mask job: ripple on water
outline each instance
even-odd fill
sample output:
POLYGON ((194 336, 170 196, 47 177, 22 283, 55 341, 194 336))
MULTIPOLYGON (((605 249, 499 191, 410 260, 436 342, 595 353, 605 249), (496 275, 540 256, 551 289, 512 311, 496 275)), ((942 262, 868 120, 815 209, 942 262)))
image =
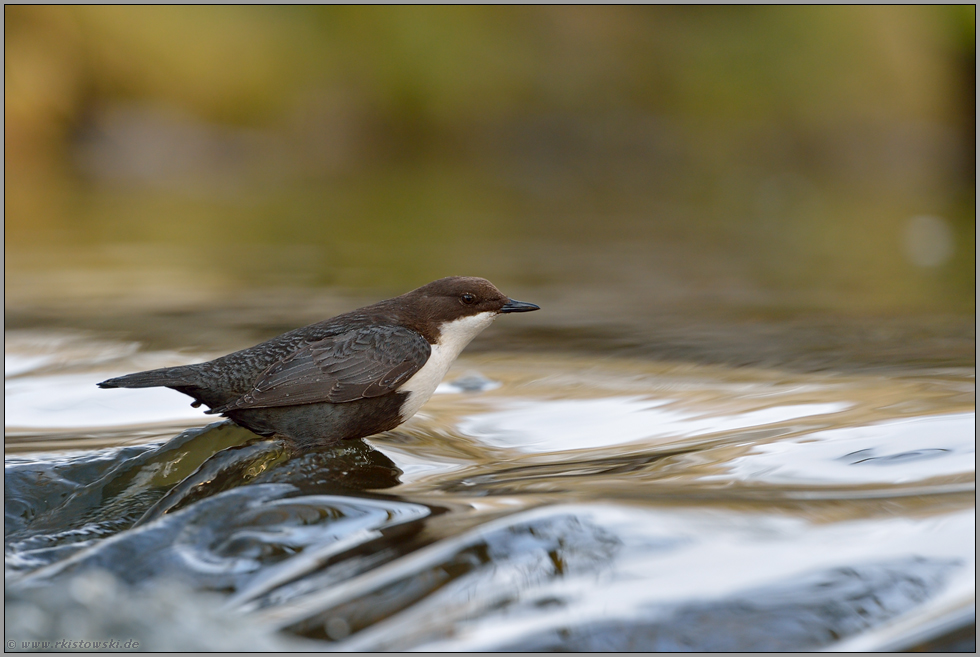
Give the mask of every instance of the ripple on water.
POLYGON ((657 511, 628 505, 553 506, 515 514, 483 525, 412 554, 378 572, 353 579, 345 589, 317 592, 259 617, 308 637, 330 639, 324 631, 331 618, 359 619, 350 628, 360 632, 335 646, 341 650, 382 650, 623 649, 747 650, 764 648, 786 650, 820 646, 904 614, 928 600, 955 600, 971 590, 975 564, 972 553, 973 512, 965 511, 914 521, 892 518, 855 521, 825 525, 755 513, 723 513, 711 510, 657 511), (381 603, 386 607, 383 618, 376 617, 381 603))
POLYGON ((852 484, 875 483, 900 484, 925 480, 930 478, 975 473, 976 430, 975 413, 954 414, 904 419, 864 426, 821 431, 772 443, 756 445, 751 454, 733 459, 729 465, 731 478, 788 484, 852 484))
POLYGON ((96 387, 96 383, 104 379, 92 374, 64 374, 16 378, 5 382, 5 426, 19 430, 32 428, 85 430, 93 428, 142 425, 158 423, 193 422, 206 423, 209 419, 201 409, 190 408, 190 398, 165 388, 129 389, 104 390, 96 387))
MULTIPOLYGON (((506 357, 500 354, 463 360, 419 415, 394 432, 299 455, 227 423, 166 433, 167 441, 75 453, 8 456, 5 462, 7 586, 18 605, 41 614, 102 618, 78 608, 62 609, 42 595, 97 569, 112 574, 121 589, 164 590, 163 580, 183 581, 182 597, 219 594, 221 610, 266 636, 304 638, 313 646, 357 650, 792 650, 834 646, 834 642, 967 610, 975 595, 975 503, 969 489, 975 472, 973 381, 969 372, 904 373, 900 376, 811 374, 575 358, 506 357), (960 486, 942 492, 936 481, 960 486), (858 494, 873 485, 875 499, 858 494)), ((41 450, 82 436, 102 446, 145 441, 147 427, 205 422, 184 396, 168 390, 99 391, 94 382, 163 358, 101 345, 85 363, 35 350, 10 360, 6 385, 8 448, 41 450)), ((89 353, 74 339, 71 353, 89 353)))
POLYGON ((552 452, 605 447, 641 441, 669 442, 684 438, 722 433, 785 422, 818 415, 837 413, 853 405, 844 401, 825 403, 775 406, 734 415, 701 413, 677 405, 675 400, 631 397, 609 397, 607 398, 561 401, 516 401, 509 404, 507 409, 464 418, 458 425, 460 432, 495 447, 510 448, 525 452, 552 452))

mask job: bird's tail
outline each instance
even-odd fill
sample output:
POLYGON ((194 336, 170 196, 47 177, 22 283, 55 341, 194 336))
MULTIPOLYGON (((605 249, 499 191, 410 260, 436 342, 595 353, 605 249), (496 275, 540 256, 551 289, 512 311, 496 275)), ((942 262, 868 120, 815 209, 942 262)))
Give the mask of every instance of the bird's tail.
POLYGON ((141 388, 162 386, 167 387, 187 386, 195 384, 194 370, 188 367, 173 367, 135 373, 109 379, 97 384, 100 388, 141 388))

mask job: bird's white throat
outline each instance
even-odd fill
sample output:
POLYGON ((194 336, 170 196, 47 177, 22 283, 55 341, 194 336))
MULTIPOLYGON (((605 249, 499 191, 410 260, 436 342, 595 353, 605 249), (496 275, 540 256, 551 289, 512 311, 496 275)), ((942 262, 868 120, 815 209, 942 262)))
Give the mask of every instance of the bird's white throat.
POLYGON ((408 392, 408 396, 402 407, 400 415, 403 422, 413 416, 430 397, 462 350, 481 332, 491 324, 497 313, 493 312, 485 312, 455 320, 442 325, 438 343, 431 345, 431 353, 425 364, 415 375, 399 388, 399 392, 408 392))

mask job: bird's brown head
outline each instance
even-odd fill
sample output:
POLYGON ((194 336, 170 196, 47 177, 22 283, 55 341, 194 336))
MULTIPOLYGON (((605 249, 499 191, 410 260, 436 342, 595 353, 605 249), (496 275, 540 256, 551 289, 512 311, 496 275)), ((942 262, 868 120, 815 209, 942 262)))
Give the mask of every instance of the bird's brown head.
POLYGON ((502 293, 488 280, 477 277, 461 277, 457 276, 439 279, 402 295, 399 299, 409 301, 414 313, 426 324, 437 325, 468 317, 485 315, 490 317, 505 313, 526 312, 540 309, 537 305, 511 299, 502 293))

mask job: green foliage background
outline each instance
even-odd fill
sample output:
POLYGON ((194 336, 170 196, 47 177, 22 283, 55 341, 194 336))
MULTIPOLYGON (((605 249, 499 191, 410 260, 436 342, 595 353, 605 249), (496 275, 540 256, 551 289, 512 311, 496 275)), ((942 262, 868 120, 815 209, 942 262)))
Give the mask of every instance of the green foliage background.
POLYGON ((723 290, 718 302, 752 307, 829 309, 848 312, 973 311, 975 305, 975 7, 960 5, 883 7, 223 7, 5 6, 5 289, 8 307, 69 298, 119 295, 214 299, 262 288, 329 287, 397 291, 451 273, 480 274, 503 285, 624 288, 621 304, 662 302, 664 287, 693 300, 702 289, 723 290), (907 258, 907 223, 917 215, 940 216, 953 235, 953 255, 937 267, 919 268, 907 258))

